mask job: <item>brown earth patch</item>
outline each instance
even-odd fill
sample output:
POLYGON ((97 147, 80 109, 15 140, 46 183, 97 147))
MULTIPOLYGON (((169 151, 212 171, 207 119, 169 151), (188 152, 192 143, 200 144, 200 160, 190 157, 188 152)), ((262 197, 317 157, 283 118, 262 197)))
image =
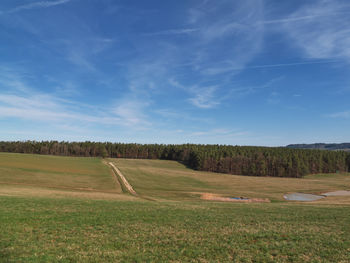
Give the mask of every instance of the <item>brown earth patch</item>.
POLYGON ((270 201, 269 199, 265 198, 253 198, 235 199, 227 197, 223 197, 217 194, 207 193, 202 193, 201 195, 201 199, 205 200, 218 201, 226 202, 251 203, 269 203, 270 201))

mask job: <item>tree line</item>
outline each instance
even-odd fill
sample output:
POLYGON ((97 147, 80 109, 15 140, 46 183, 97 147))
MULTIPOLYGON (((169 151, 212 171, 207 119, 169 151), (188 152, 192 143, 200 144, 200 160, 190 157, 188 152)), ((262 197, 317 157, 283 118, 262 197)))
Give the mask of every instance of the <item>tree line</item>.
POLYGON ((118 143, 102 142, 87 142, 29 141, 2 141, 0 144, 0 152, 40 154, 83 157, 100 157, 150 159, 156 159, 175 160, 183 163, 193 169, 204 171, 217 172, 241 175, 287 177, 302 177, 308 174, 325 173, 346 172, 350 171, 350 153, 342 151, 309 150, 307 149, 293 149, 281 147, 230 146, 224 145, 207 145, 189 144, 175 145, 153 144, 118 143))

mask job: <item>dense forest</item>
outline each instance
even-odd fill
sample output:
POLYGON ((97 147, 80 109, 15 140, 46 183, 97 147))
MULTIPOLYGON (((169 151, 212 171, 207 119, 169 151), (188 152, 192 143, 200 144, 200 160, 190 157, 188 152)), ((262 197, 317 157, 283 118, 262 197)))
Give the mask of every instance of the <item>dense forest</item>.
POLYGON ((337 150, 350 151, 350 143, 316 143, 312 144, 291 144, 286 146, 287 148, 302 149, 311 149, 330 150, 337 150))
POLYGON ((44 154, 67 156, 88 157, 138 158, 141 159, 158 159, 175 160, 183 163, 196 170, 227 173, 239 175, 264 176, 287 177, 301 177, 307 174, 322 173, 347 172, 350 170, 350 153, 342 151, 334 151, 295 149, 276 147, 229 146, 223 145, 203 145, 191 144, 175 145, 153 144, 136 144, 89 142, 27 141, 19 141, 15 142, 0 142, 0 152, 44 154))

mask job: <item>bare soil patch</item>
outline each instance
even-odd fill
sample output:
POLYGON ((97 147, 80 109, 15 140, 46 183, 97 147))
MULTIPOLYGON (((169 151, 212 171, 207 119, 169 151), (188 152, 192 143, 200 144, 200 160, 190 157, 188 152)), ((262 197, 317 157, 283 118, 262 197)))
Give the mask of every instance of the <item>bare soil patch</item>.
POLYGON ((240 198, 224 197, 217 194, 207 193, 202 193, 201 195, 201 199, 205 200, 218 201, 225 202, 252 203, 269 203, 270 201, 269 199, 265 198, 240 198))
POLYGON ((339 190, 339 191, 328 192, 323 194, 323 195, 328 196, 350 196, 350 191, 343 190, 339 190))

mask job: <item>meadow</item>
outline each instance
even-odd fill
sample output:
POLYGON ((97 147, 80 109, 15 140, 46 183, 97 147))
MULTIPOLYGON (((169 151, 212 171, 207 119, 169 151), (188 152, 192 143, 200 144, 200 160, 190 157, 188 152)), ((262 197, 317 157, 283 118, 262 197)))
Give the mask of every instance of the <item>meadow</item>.
POLYGON ((117 198, 128 198, 121 195, 122 189, 119 183, 108 166, 101 162, 101 159, 97 158, 62 157, 58 156, 40 155, 9 153, 0 153, 0 194, 5 195, 41 196, 58 197, 72 196, 77 197, 117 198))
POLYGON ((302 179, 238 176, 194 171, 175 161, 84 158, 0 153, 0 262, 350 262, 350 197, 330 197, 311 203, 289 202, 283 201, 283 193, 298 191, 318 193, 325 191, 350 189, 350 176, 346 174, 312 175, 302 179), (229 196, 263 197, 271 199, 271 203, 229 203, 200 200, 200 194, 205 192, 229 196), (126 193, 105 161, 113 161, 135 190, 138 196, 126 193))
MULTIPOLYGON (((277 202, 284 202, 283 195, 286 193, 298 192, 311 193, 322 193, 330 191, 343 190, 350 189, 350 178, 349 174, 324 174, 310 175, 303 178, 258 177, 250 176, 241 176, 225 174, 196 171, 189 169, 184 165, 175 161, 157 160, 112 159, 111 159, 126 177, 138 194, 156 199, 165 200, 198 200, 201 193, 213 193, 225 196, 257 198, 268 198, 272 201, 277 202)), ((350 196, 346 197, 332 197, 318 201, 318 203, 329 203, 333 204, 338 203, 350 204, 350 196)))

